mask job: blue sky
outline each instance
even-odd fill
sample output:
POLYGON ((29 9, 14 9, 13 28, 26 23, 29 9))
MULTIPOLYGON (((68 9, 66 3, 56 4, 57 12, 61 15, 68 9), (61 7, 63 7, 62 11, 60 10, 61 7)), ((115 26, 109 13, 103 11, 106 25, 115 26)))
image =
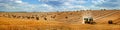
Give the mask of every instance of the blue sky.
POLYGON ((72 11, 81 10, 94 9, 92 10, 99 9, 120 9, 120 0, 0 0, 0 11, 13 12, 23 12, 21 11, 26 12, 47 12, 60 11, 72 11))

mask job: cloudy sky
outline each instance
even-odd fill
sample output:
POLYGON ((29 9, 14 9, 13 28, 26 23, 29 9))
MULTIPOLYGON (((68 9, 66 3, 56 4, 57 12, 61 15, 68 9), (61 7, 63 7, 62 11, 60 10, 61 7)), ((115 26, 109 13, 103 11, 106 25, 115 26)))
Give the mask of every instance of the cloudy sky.
POLYGON ((73 11, 80 10, 93 9, 120 9, 120 0, 0 0, 0 11, 13 12, 25 12, 23 11, 28 12, 46 12, 59 11, 73 11))

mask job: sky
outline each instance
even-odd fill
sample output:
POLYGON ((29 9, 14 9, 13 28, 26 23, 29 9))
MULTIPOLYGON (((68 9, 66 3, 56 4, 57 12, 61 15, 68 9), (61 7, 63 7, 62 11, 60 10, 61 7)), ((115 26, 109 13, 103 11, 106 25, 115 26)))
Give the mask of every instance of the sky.
POLYGON ((85 10, 89 10, 90 9, 94 10, 98 9, 96 10, 105 9, 120 9, 120 0, 0 0, 0 12, 4 11, 5 12, 48 12, 61 11, 72 11, 85 10))

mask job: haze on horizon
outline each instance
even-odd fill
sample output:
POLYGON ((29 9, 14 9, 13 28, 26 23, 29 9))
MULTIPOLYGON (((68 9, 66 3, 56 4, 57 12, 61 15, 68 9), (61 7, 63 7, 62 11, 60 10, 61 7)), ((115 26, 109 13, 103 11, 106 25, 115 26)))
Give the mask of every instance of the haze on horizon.
POLYGON ((60 11, 70 11, 83 10, 90 9, 94 10, 105 9, 120 9, 120 0, 0 0, 0 12, 4 11, 5 12, 47 12, 60 11))

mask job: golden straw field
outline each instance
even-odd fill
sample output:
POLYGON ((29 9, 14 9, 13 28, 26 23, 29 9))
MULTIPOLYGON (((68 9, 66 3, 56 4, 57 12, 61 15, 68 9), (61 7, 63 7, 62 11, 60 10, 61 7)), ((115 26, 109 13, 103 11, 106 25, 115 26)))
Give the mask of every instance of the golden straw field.
POLYGON ((82 14, 86 11, 74 11, 60 12, 29 12, 31 13, 23 12, 0 12, 0 30, 120 30, 120 10, 86 10, 91 12, 91 15, 96 23, 94 24, 82 24, 83 17, 84 15, 82 14), (113 24, 108 24, 108 21, 111 20, 113 21, 113 24))

